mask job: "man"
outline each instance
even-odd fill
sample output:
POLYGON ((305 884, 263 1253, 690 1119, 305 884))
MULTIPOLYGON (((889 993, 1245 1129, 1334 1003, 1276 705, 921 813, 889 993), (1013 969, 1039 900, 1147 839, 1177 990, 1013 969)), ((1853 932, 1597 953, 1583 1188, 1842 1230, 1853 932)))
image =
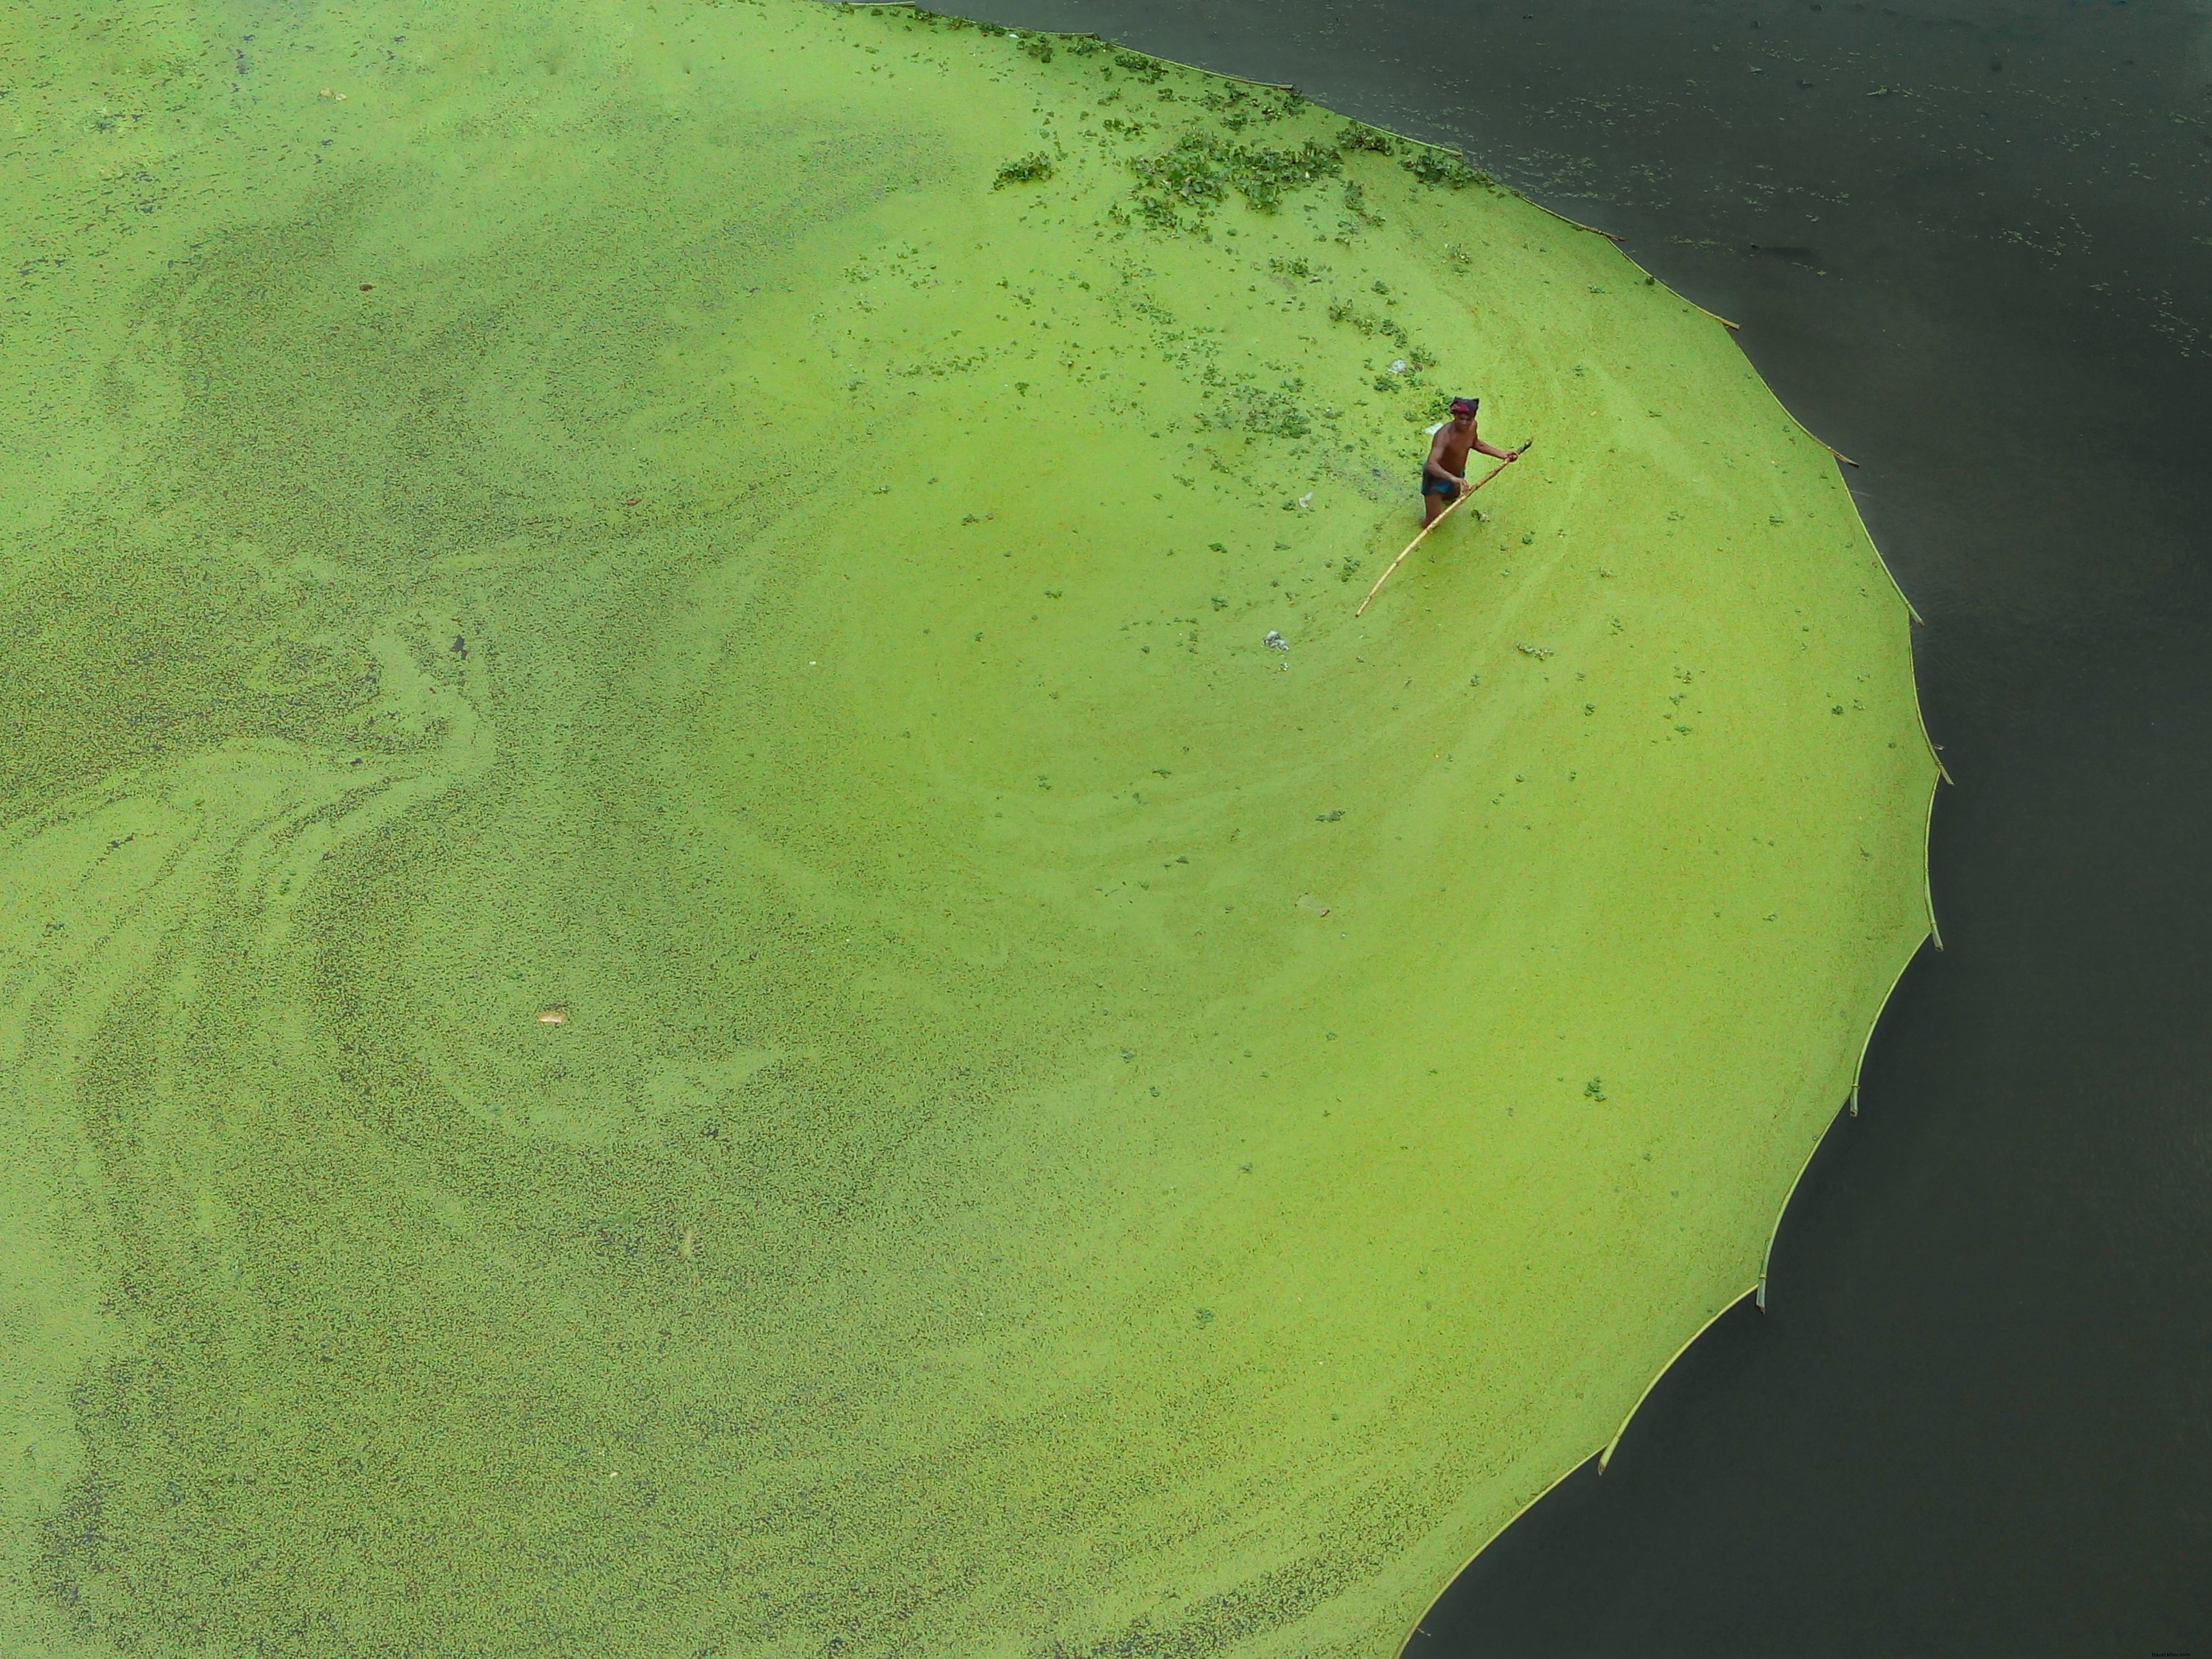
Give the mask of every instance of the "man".
POLYGON ((1520 450, 1501 451, 1479 440, 1476 425, 1479 398, 1455 398, 1450 404, 1451 419, 1437 429, 1423 471, 1424 529, 1434 522, 1446 507, 1468 489, 1464 475, 1470 449, 1509 464, 1518 459, 1520 450))

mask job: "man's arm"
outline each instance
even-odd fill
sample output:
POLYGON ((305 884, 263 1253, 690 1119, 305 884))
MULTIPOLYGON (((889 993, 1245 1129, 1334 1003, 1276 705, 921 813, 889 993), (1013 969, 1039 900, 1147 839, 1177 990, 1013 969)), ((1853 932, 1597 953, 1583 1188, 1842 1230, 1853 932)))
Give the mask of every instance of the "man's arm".
POLYGON ((1478 435, 1471 445, 1474 449, 1487 456, 1503 461, 1512 461, 1517 459, 1520 450, 1501 451, 1481 441, 1478 435))

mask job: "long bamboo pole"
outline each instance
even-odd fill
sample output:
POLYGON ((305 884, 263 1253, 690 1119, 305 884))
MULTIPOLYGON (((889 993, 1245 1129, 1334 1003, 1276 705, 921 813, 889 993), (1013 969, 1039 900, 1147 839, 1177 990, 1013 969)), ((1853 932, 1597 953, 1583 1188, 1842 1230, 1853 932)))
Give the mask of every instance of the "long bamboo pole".
POLYGON ((1355 611, 1355 617, 1362 614, 1400 563, 1418 546, 1422 539, 1474 492, 1489 483, 1532 447, 1533 438, 1522 444, 1508 460, 1501 462, 1474 485, 1462 491, 1436 518, 1425 526, 1382 573, 1355 611))

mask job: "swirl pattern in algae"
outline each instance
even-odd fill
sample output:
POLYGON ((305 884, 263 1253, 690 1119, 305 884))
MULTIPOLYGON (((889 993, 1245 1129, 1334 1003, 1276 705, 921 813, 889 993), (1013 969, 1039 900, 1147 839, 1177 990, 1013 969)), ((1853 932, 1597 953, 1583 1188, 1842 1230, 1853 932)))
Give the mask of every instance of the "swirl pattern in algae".
POLYGON ((1095 46, 776 3, 727 6, 123 6, 26 18, 9 52, 7 313, 0 1029, 9 1140, 0 1638, 11 1654, 276 1656, 1380 1655, 1503 1518, 1609 1435, 1658 1364, 1748 1281, 1786 1186, 1841 1098, 1884 990, 1925 932, 1922 814, 1935 772, 1914 710, 1905 621, 1826 454, 1794 427, 1716 326, 1590 239, 1464 172, 1298 101, 1095 46), (1440 394, 1479 390, 1492 438, 1540 445, 1411 558, 1363 619, 1352 603, 1412 529, 1413 472, 1440 394))

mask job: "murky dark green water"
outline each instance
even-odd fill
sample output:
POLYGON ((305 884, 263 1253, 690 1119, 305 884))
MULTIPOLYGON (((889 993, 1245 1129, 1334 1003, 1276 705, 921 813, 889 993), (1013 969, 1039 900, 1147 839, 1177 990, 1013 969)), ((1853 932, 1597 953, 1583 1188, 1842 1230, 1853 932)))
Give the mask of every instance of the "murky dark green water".
POLYGON ((2212 674, 2201 640, 2212 617, 2212 13, 2181 3, 1994 5, 1382 3, 1000 0, 1002 21, 1102 32, 1155 52, 1300 87, 1339 108, 1455 143, 1540 198, 1624 235, 1637 258, 1743 327, 1742 344, 1792 409, 1855 459, 1861 507, 1920 611, 1923 697, 1958 785, 1939 801, 1932 854, 1946 952, 1923 954, 1877 1034, 1860 1116, 1833 1132, 1784 1227, 1766 1315, 1739 1308, 1662 1383, 1601 1480, 1586 1467, 1464 1574, 1413 1643, 1419 1654, 2139 1654, 2212 1651, 2212 1390, 2201 1355, 2212 1308, 2212 1139, 2207 1127, 2206 733, 2212 674))

